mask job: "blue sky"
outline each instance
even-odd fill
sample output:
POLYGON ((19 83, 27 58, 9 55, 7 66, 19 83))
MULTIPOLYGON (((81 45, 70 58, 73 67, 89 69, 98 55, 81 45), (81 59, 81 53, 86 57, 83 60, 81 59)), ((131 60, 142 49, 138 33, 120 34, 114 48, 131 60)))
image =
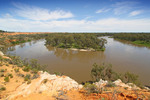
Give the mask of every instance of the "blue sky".
POLYGON ((0 29, 9 31, 28 32, 150 32, 150 0, 0 0, 0 29))

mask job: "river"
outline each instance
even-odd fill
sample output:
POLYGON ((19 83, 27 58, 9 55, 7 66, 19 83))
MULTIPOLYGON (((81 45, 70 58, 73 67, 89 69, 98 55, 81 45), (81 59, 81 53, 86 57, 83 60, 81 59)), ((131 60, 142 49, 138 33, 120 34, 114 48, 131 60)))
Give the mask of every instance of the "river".
POLYGON ((129 71, 138 75, 142 83, 146 85, 150 85, 150 77, 149 79, 150 73, 150 50, 149 48, 132 45, 123 41, 119 41, 112 39, 114 38, 102 37, 107 40, 106 49, 104 52, 100 51, 95 51, 97 52, 91 51, 75 51, 67 49, 56 48, 52 47, 47 47, 43 44, 45 44, 45 40, 32 41, 9 48, 9 49, 12 49, 6 53, 14 54, 23 58, 33 59, 31 58, 37 59, 40 64, 44 64, 48 66, 47 69, 48 69, 50 73, 57 72, 63 73, 65 75, 69 76, 79 82, 91 80, 90 72, 94 63, 101 64, 105 63, 108 64, 112 64, 114 70, 118 72, 124 72, 129 71))

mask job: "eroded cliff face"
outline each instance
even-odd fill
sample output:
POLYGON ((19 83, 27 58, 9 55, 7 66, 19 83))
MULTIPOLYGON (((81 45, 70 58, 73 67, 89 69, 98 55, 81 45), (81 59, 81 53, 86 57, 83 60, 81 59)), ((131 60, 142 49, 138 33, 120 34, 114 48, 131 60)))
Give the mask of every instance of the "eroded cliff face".
POLYGON ((86 90, 84 90, 83 86, 79 84, 74 80, 67 76, 59 76, 52 74, 54 75, 48 74, 50 73, 40 71, 39 73, 38 71, 39 77, 36 79, 32 80, 32 81, 30 84, 24 83, 17 87, 15 91, 11 92, 5 99, 10 100, 31 100, 35 99, 42 100, 54 100, 58 99, 71 100, 95 100, 101 98, 109 99, 111 100, 115 100, 115 98, 118 98, 118 100, 125 100, 123 99, 132 100, 137 98, 137 96, 146 100, 148 100, 148 97, 143 98, 143 94, 144 95, 150 96, 150 93, 148 89, 142 89, 131 83, 126 84, 124 83, 119 79, 113 82, 113 85, 114 83, 115 87, 108 87, 106 86, 110 83, 107 81, 105 81, 101 79, 100 80, 99 82, 93 83, 96 85, 97 89, 106 89, 108 90, 103 90, 102 93, 93 93, 87 94, 86 90))
POLYGON ((43 72, 41 71, 37 74, 39 74, 39 78, 35 79, 29 84, 23 83, 25 84, 20 85, 11 95, 6 98, 10 99, 14 99, 21 96, 22 97, 26 97, 30 95, 30 94, 37 93, 43 93, 47 95, 48 96, 54 96, 58 94, 60 90, 61 91, 68 91, 72 89, 77 90, 82 88, 82 85, 80 85, 74 80, 67 76, 59 76, 48 74, 47 72, 43 72))

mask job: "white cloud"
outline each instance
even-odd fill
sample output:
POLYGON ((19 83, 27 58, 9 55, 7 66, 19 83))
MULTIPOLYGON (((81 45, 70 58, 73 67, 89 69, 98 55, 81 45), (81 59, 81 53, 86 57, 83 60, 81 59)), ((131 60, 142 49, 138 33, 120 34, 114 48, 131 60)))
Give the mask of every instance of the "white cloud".
POLYGON ((35 20, 51 20, 56 19, 69 18, 73 17, 73 14, 72 13, 68 11, 58 10, 51 11, 47 9, 40 8, 32 6, 33 7, 21 4, 18 4, 14 3, 14 6, 18 9, 15 9, 15 11, 17 14, 17 15, 28 19, 35 20))
POLYGON ((107 12, 111 9, 107 9, 103 8, 98 10, 97 9, 96 13, 100 13, 107 12))
POLYGON ((137 11, 133 11, 128 15, 131 16, 135 16, 140 14, 144 11, 140 10, 135 10, 137 11))
POLYGON ((138 4, 138 2, 126 1, 122 1, 124 2, 118 2, 112 5, 114 8, 114 14, 119 15, 127 13, 132 9, 133 9, 136 4, 138 4))
POLYGON ((31 32, 149 32, 150 30, 149 25, 150 27, 150 19, 141 19, 129 20, 125 20, 114 18, 102 19, 94 21, 80 20, 65 20, 57 21, 59 20, 51 21, 44 21, 26 20, 20 20, 12 18, 0 18, 0 25, 1 29, 9 31, 14 31, 31 32))
POLYGON ((12 18, 12 17, 9 13, 5 13, 7 14, 2 15, 3 17, 8 18, 12 18))

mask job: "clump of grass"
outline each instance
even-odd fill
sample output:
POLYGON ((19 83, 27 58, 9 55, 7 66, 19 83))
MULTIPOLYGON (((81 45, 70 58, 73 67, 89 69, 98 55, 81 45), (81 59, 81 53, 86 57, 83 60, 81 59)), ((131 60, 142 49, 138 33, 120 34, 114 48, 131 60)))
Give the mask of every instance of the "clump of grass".
POLYGON ((24 81, 26 81, 30 80, 31 75, 29 74, 28 74, 24 77, 24 81))
POLYGON ((4 78, 5 83, 6 82, 9 82, 9 76, 8 76, 4 78))
POLYGON ((84 86, 85 91, 86 90, 88 94, 93 93, 99 93, 99 91, 95 84, 85 83, 84 86))
POLYGON ((27 66, 22 69, 24 70, 22 71, 29 72, 31 68, 28 66, 27 66))
POLYGON ((62 76, 63 74, 64 73, 58 72, 54 72, 55 75, 62 76))
POLYGON ((18 75, 17 73, 17 76, 22 77, 24 77, 24 74, 19 73, 18 75))
POLYGON ((11 74, 7 75, 11 78, 13 78, 13 75, 11 74))
POLYGON ((0 87, 0 91, 5 91, 6 89, 6 87, 0 87))
POLYGON ((16 73, 19 72, 19 68, 15 68, 14 70, 16 73))
POLYGON ((4 73, 0 73, 0 77, 4 77, 4 73))
POLYGON ((37 74, 39 70, 35 68, 33 68, 31 72, 31 73, 36 74, 37 74))
POLYGON ((0 72, 5 72, 5 69, 1 69, 0 72))
POLYGON ((8 64, 4 64, 8 67, 10 65, 8 64))
POLYGON ((30 84, 31 82, 31 80, 29 80, 28 79, 27 84, 30 84))
POLYGON ((34 79, 38 78, 40 76, 38 74, 34 74, 31 79, 33 80, 34 79))

